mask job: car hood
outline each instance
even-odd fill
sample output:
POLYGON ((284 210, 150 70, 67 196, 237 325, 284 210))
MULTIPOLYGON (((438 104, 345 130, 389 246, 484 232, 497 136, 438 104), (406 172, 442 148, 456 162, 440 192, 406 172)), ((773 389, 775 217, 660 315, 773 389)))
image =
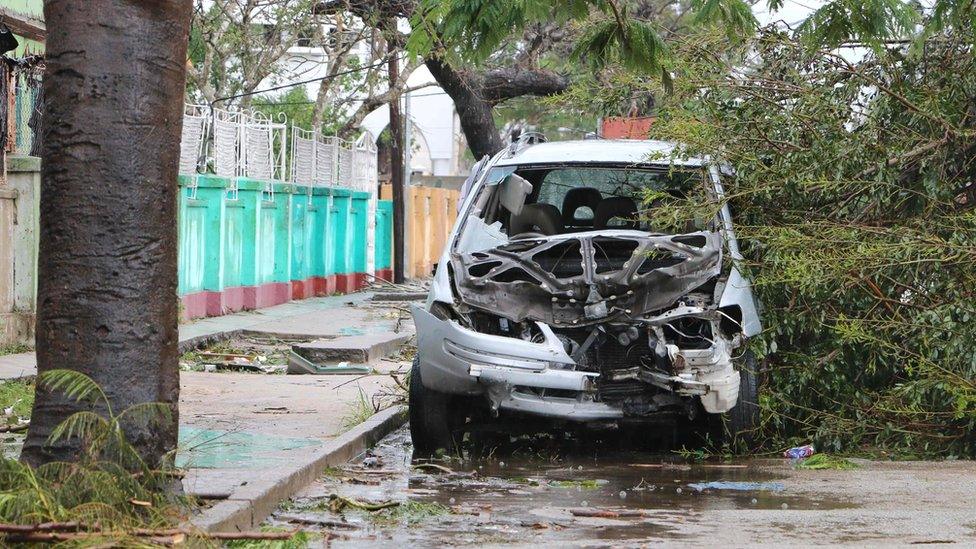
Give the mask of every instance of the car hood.
POLYGON ((467 305, 488 311, 514 321, 529 319, 559 326, 581 326, 615 320, 626 320, 668 307, 681 297, 720 274, 722 259, 722 237, 718 232, 704 231, 678 235, 655 234, 632 230, 602 230, 511 241, 490 249, 452 254, 455 289, 459 299, 467 305))

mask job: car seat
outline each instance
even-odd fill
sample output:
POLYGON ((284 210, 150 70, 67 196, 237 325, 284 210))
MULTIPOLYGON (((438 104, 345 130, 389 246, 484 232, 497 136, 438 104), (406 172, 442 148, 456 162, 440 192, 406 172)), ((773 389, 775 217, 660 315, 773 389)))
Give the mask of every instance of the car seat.
POLYGON ((595 213, 597 204, 601 201, 602 195, 598 189, 590 187, 580 187, 570 189, 564 197, 562 207, 562 222, 565 227, 593 227, 593 217, 585 218, 581 218, 577 216, 579 209, 585 207, 591 209, 591 216, 595 213))
POLYGON ((536 232, 547 236, 559 234, 563 231, 559 210, 554 205, 542 203, 524 205, 520 213, 511 217, 508 235, 513 236, 528 232, 536 232))
POLYGON ((632 199, 628 197, 608 197, 603 199, 598 203, 594 213, 594 229, 636 229, 638 225, 637 222, 637 209, 636 202, 632 199), (616 220, 612 225, 609 222, 616 220))

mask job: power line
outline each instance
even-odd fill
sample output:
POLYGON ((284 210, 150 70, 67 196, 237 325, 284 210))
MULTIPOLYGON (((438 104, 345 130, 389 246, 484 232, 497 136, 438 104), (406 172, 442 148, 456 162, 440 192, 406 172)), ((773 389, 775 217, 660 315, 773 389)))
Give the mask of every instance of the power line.
MULTIPOLYGON (((269 106, 292 105, 313 105, 317 102, 309 100, 309 101, 279 102, 270 102, 252 103, 253 106, 269 106)), ((409 95, 411 99, 433 96, 444 95, 448 95, 447 92, 439 91, 440 92, 435 92, 420 94, 404 94, 404 96, 409 95)))
POLYGON ((224 97, 217 98, 210 102, 211 106, 219 102, 280 90, 311 83, 333 79, 337 77, 360 72, 385 65, 387 61, 383 61, 367 65, 325 76, 263 89, 224 97))

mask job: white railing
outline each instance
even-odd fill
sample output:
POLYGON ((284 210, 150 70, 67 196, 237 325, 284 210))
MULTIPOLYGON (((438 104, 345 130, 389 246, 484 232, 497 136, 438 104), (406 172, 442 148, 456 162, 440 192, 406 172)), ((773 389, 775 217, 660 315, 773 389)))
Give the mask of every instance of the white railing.
MULTIPOLYGON (((285 118, 277 120, 256 112, 213 108, 197 105, 186 105, 181 138, 180 173, 189 174, 206 171, 232 179, 227 191, 228 198, 236 200, 238 196, 237 177, 245 177, 265 181, 263 200, 274 200, 274 181, 288 181, 307 186, 308 201, 311 205, 313 187, 344 187, 369 193, 367 213, 367 272, 374 273, 373 254, 375 247, 375 219, 378 177, 377 149, 370 134, 364 134, 354 143, 335 137, 325 137, 296 126, 289 127, 285 118)), ((196 196, 196 177, 190 185, 192 197, 196 196)))
POLYGON ((246 158, 246 149, 243 145, 243 130, 246 113, 239 111, 235 111, 220 109, 212 109, 212 120, 213 131, 211 152, 212 156, 212 169, 216 175, 224 177, 235 177, 243 175, 246 158))
POLYGON ((193 174, 197 172, 197 168, 204 155, 209 128, 210 119, 208 108, 203 105, 194 105, 186 104, 184 109, 179 166, 180 173, 187 174, 193 174))
POLYGON ((244 177, 268 181, 287 181, 310 186, 339 186, 375 193, 378 180, 376 147, 368 133, 354 143, 335 137, 326 137, 296 126, 289 126, 283 117, 277 120, 258 112, 227 109, 213 109, 199 105, 186 105, 181 138, 180 173, 193 174, 202 171, 229 178, 244 177))

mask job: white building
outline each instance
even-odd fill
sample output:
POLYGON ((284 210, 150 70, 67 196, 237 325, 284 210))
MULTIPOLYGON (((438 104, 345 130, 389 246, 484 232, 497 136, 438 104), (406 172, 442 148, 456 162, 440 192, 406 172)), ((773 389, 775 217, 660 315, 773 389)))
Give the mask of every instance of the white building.
MULTIPOLYGON (((410 75, 407 82, 407 88, 419 88, 405 94, 401 99, 401 112, 405 114, 409 111, 411 146, 410 168, 414 174, 438 176, 466 176, 472 163, 452 100, 437 84, 426 67, 421 66, 410 75)), ((326 54, 323 48, 303 45, 291 48, 282 62, 286 67, 282 73, 268 79, 261 87, 279 86, 325 77, 328 69, 326 54)), ((375 139, 389 124, 389 109, 384 105, 367 115, 360 126, 375 139)), ((370 60, 369 44, 364 41, 355 45, 351 54, 357 56, 363 64, 370 60)), ((306 95, 314 100, 319 90, 319 81, 304 84, 306 95)), ((347 107, 351 112, 358 107, 359 103, 352 103, 347 107)))

